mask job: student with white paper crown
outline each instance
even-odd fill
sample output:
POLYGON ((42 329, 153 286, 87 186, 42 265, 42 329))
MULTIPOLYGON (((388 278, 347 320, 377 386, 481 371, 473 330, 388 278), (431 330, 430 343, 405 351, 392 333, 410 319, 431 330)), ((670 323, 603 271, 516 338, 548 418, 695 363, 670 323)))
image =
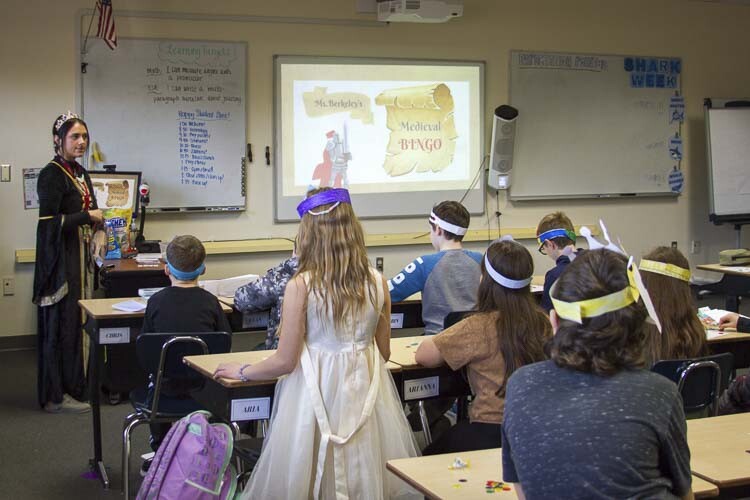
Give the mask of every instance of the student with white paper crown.
POLYGON ((551 344, 551 360, 521 367, 510 378, 507 385, 505 414, 502 429, 503 480, 517 484, 519 497, 531 498, 692 498, 690 460, 682 402, 675 384, 663 376, 643 369, 647 332, 644 327, 648 317, 661 328, 632 257, 628 258, 607 237, 607 246, 589 238, 590 250, 577 257, 555 283, 550 294, 554 308, 550 317, 555 334, 551 344))
POLYGON ((430 241, 436 252, 416 258, 394 277, 387 282, 392 302, 399 302, 418 292, 422 292, 422 315, 425 328, 425 334, 432 335, 442 331, 445 316, 450 312, 473 310, 476 304, 482 254, 464 249, 462 243, 470 222, 470 213, 461 203, 454 201, 444 201, 434 206, 429 217, 430 241))
POLYGON ((423 451, 425 455, 493 448, 500 446, 506 383, 511 374, 521 366, 546 359, 545 345, 552 335, 551 326, 546 314, 537 304, 529 289, 533 273, 533 260, 527 249, 509 237, 492 242, 485 253, 482 266, 482 279, 479 286, 477 313, 433 336, 429 336, 420 344, 414 356, 420 365, 431 367, 447 364, 455 371, 465 366, 474 398, 469 409, 469 420, 462 420, 446 431, 423 451))
MULTIPOLYGON (((422 317, 425 328, 425 335, 434 335, 443 330, 445 317, 450 313, 456 311, 469 311, 475 309, 481 273, 480 264, 482 260, 482 254, 464 249, 462 243, 470 223, 470 213, 459 201, 442 201, 433 207, 428 220, 430 231, 430 241, 436 253, 422 255, 411 262, 399 273, 387 282, 392 302, 399 302, 406 299, 414 293, 421 292, 422 317)), ((453 403, 452 398, 440 398, 425 402, 426 417, 430 427, 438 435, 440 429, 449 425, 448 419, 443 416, 453 403)), ((411 403, 409 418, 412 429, 417 430, 420 425, 419 414, 416 403, 411 403)))

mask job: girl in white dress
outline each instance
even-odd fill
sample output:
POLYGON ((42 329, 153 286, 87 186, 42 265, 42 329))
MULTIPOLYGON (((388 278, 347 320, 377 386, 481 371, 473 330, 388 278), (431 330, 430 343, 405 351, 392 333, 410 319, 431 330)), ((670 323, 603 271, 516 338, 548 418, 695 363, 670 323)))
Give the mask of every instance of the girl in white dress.
POLYGON ((238 363, 221 364, 214 376, 246 380, 266 380, 278 377, 269 431, 259 460, 242 495, 242 499, 347 499, 419 498, 416 492, 385 469, 386 460, 417 456, 419 452, 407 422, 391 376, 385 365, 390 353, 390 300, 383 277, 369 266, 361 226, 353 211, 347 189, 322 188, 311 192, 297 208, 301 218, 297 247, 300 268, 285 289, 278 350, 269 358, 254 365, 238 363))

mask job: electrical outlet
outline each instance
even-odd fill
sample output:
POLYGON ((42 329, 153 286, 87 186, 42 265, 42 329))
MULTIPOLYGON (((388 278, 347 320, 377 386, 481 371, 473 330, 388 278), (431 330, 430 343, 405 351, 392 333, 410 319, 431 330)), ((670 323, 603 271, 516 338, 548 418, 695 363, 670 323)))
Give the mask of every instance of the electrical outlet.
POLYGON ((671 244, 671 248, 676 250, 677 248, 678 250, 678 242, 676 241, 672 241, 671 244))
POLYGON ((14 295, 15 291, 15 280, 11 277, 2 277, 3 291, 3 296, 9 296, 14 295))
POLYGON ((9 164, 2 164, 0 167, 1 172, 0 177, 0 181, 3 182, 10 182, 11 180, 11 165, 9 164))
POLYGON ((381 257, 377 257, 376 260, 376 269, 380 272, 382 273, 383 271, 383 258, 381 257))
POLYGON ((699 240, 692 240, 691 243, 691 253, 693 254, 697 254, 701 252, 701 241, 699 240))

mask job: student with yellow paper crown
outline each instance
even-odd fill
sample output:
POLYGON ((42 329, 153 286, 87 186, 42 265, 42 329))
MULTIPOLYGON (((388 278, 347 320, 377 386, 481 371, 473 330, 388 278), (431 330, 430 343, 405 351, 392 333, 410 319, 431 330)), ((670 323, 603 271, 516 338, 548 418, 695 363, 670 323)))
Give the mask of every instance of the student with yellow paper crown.
MULTIPOLYGON (((506 404, 502 431, 503 481, 518 483, 519 497, 531 498, 692 498, 689 448, 686 439, 686 424, 681 401, 675 384, 663 376, 643 369, 647 330, 643 326, 654 310, 632 260, 590 239, 590 250, 575 259, 557 281, 550 294, 554 308, 550 316, 555 334, 551 344, 551 360, 520 367, 509 379, 506 392, 506 404)), ((658 318, 651 317, 660 329, 658 318)), ((610 242, 607 247, 618 248, 610 242)))
POLYGON ((660 246, 644 255, 640 263, 644 283, 654 304, 655 309, 662 325, 661 336, 653 327, 649 336, 647 361, 650 365, 659 360, 691 358, 708 354, 705 329, 698 318, 689 287, 690 273, 688 261, 679 250, 664 246, 660 246))

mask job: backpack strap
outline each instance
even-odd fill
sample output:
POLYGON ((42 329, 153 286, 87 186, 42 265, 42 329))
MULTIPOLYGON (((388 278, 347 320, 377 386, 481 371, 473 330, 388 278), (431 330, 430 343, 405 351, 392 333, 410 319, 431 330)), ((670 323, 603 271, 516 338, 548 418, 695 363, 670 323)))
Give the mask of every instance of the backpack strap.
MULTIPOLYGON (((332 432, 323 400, 317 381, 317 376, 306 343, 303 343, 300 361, 303 373, 321 435, 318 452, 317 466, 313 494, 315 499, 319 498, 326 457, 329 444, 333 443, 333 462, 335 482, 335 491, 337 500, 344 500, 349 498, 346 477, 345 457, 342 448, 362 427, 372 413, 380 386, 381 358, 376 354, 377 347, 374 340, 370 348, 372 357, 371 365, 374 371, 362 410, 356 425, 352 431, 346 436, 340 436, 332 432)), ((347 390, 346 384, 342 389, 347 390)))

